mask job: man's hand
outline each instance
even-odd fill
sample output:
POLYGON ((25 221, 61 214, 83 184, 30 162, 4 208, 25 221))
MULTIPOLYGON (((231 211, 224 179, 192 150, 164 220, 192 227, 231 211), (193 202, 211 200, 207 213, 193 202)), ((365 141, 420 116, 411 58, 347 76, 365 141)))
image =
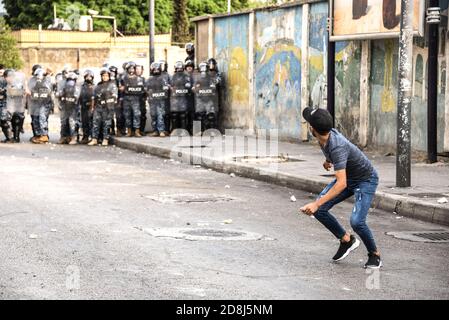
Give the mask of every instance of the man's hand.
POLYGON ((301 211, 306 214, 310 216, 314 214, 318 211, 319 207, 317 203, 315 202, 311 202, 313 203, 310 203, 301 208, 300 207, 300 212, 301 211))
POLYGON ((332 163, 328 162, 329 161, 325 161, 323 164, 323 166, 326 171, 331 171, 329 170, 333 167, 332 163))

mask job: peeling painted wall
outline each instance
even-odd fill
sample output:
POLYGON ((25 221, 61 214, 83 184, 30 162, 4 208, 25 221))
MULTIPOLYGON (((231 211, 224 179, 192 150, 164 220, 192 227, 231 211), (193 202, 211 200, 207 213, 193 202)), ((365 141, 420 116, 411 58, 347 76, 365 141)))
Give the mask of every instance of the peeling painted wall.
MULTIPOLYGON (((377 149, 385 149, 396 150, 397 109, 398 76, 397 72, 398 60, 398 40, 382 40, 372 41, 371 76, 370 82, 371 86, 370 127, 368 138, 370 147, 377 149)), ((427 86, 426 82, 427 48, 422 48, 415 44, 413 50, 414 54, 413 63, 414 68, 413 77, 412 124, 412 149, 416 151, 427 151, 427 86)), ((445 76, 446 70, 444 56, 440 54, 439 59, 440 73, 438 87, 438 152, 442 152, 445 126, 444 116, 445 86, 445 76)))
POLYGON ((283 139, 299 139, 301 132, 301 46, 302 6, 273 11, 256 11, 255 40, 255 121, 257 129, 279 129, 279 136, 283 139))
MULTIPOLYGON (((301 136, 301 111, 308 106, 301 105, 301 83, 308 89, 309 96, 304 98, 311 106, 326 108, 327 29, 328 2, 309 2, 308 43, 302 40, 303 8, 300 4, 281 8, 259 9, 251 13, 214 17, 215 32, 213 39, 213 47, 225 80, 225 88, 222 93, 222 123, 225 128, 239 128, 253 130, 279 129, 279 137, 284 140, 299 140, 301 136), (302 43, 306 45, 309 72, 306 79, 301 78, 302 43), (249 25, 254 16, 254 26, 249 25)), ((336 95, 335 99, 336 127, 354 143, 359 143, 361 137, 367 137, 368 147, 380 150, 396 150, 398 40, 384 40, 370 40, 370 46, 364 46, 365 69, 370 72, 369 84, 365 86, 361 81, 368 73, 361 75, 362 61, 362 41, 336 42, 336 95), (363 117, 361 117, 361 88, 369 87, 369 91, 363 100, 363 117), (368 119, 362 133, 360 127, 365 115, 368 119)), ((412 151, 427 151, 427 86, 426 82, 427 62, 427 49, 423 45, 423 38, 416 38, 414 49, 414 68, 412 114, 412 151)), ((446 45, 445 31, 440 27, 441 47, 439 58, 438 107, 438 151, 443 152, 445 124, 445 109, 446 75, 445 49, 446 45)), ((209 47, 207 35, 196 41, 202 43, 204 48, 209 47)), ((205 30, 208 20, 197 22, 197 29, 205 30)), ((441 25, 447 25, 447 19, 445 15, 441 25)))
POLYGON ((315 107, 326 108, 326 73, 327 57, 326 57, 328 33, 326 28, 328 12, 328 4, 324 2, 311 5, 309 17, 310 22, 309 29, 309 78, 308 85, 310 94, 309 105, 315 107))
POLYGON ((249 35, 248 31, 249 21, 248 15, 235 16, 231 19, 225 18, 215 20, 215 32, 214 37, 215 55, 219 65, 219 69, 223 74, 224 83, 221 93, 221 123, 224 128, 241 129, 248 130, 250 125, 251 111, 249 104, 249 88, 248 69, 249 65, 248 60, 248 47, 249 35))
POLYGON ((336 128, 352 141, 357 144, 359 140, 360 108, 360 86, 361 54, 361 41, 352 41, 350 42, 339 42, 336 44, 335 93, 335 124, 336 128))
MULTIPOLYGON (((357 41, 350 42, 337 42, 336 47, 336 71, 335 91, 336 95, 335 100, 336 122, 336 127, 352 141, 357 142, 358 140, 359 117, 360 111, 360 72, 361 44, 357 41)), ((328 6, 325 1, 324 3, 311 4, 310 17, 309 48, 309 89, 310 95, 309 104, 314 107, 327 108, 326 94, 327 90, 326 86, 327 78, 326 72, 327 58, 327 40, 328 34, 326 29, 328 12, 328 6)))

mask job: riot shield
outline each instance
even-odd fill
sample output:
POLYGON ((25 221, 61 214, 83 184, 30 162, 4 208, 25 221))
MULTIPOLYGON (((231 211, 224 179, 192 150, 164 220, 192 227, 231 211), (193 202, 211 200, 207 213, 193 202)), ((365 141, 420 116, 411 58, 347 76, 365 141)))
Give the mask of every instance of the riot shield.
POLYGON ((171 80, 170 106, 170 112, 186 112, 188 109, 188 101, 191 85, 190 81, 190 77, 186 74, 182 72, 174 74, 171 80))
POLYGON ((150 105, 152 101, 162 100, 166 100, 168 97, 168 88, 169 90, 168 84, 165 79, 162 75, 157 75, 159 76, 152 76, 147 80, 146 85, 146 89, 150 103, 150 105))
POLYGON ((111 111, 113 111, 117 103, 118 95, 118 89, 114 81, 110 81, 106 83, 102 83, 97 86, 96 91, 95 98, 96 108, 106 108, 111 111))
POLYGON ((81 90, 81 81, 76 80, 69 80, 65 80, 60 93, 60 105, 61 109, 60 116, 61 121, 69 120, 73 121, 77 119, 78 114, 79 104, 78 106, 81 90))
POLYGON ((125 75, 123 79, 123 83, 125 87, 125 95, 130 96, 142 96, 144 93, 145 85, 144 81, 142 77, 125 75))
POLYGON ((208 74, 201 73, 195 75, 194 86, 195 108, 195 113, 218 113, 218 94, 216 85, 214 79, 208 74))
POLYGON ((39 116, 40 108, 45 105, 50 105, 52 101, 52 95, 51 97, 52 89, 52 85, 50 77, 45 77, 40 79, 33 76, 29 81, 28 85, 28 89, 30 93, 30 96, 28 100, 29 113, 33 116, 39 116))
POLYGON ((13 72, 8 75, 7 79, 7 87, 6 91, 7 97, 7 109, 11 114, 18 113, 24 113, 25 111, 26 84, 26 78, 24 73, 18 72, 13 72))

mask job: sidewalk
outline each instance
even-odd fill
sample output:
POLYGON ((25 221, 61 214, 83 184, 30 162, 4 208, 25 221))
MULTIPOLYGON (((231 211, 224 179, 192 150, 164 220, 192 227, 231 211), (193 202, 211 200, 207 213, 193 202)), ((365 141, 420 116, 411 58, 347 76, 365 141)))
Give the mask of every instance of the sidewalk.
MULTIPOLYGON (((326 172, 322 166, 324 159, 320 149, 316 144, 297 144, 273 141, 251 137, 232 137, 228 136, 212 138, 207 137, 161 138, 114 138, 114 144, 119 147, 170 159, 209 168, 218 171, 237 175, 303 190, 318 194, 325 185, 334 179, 332 172, 326 172)), ((439 199, 445 198, 449 200, 449 164, 440 162, 432 165, 421 163, 412 163, 412 188, 395 188, 395 171, 396 158, 392 156, 384 156, 367 153, 380 175, 380 183, 373 206, 394 213, 399 217, 404 216, 449 226, 449 203, 438 203, 439 199)))

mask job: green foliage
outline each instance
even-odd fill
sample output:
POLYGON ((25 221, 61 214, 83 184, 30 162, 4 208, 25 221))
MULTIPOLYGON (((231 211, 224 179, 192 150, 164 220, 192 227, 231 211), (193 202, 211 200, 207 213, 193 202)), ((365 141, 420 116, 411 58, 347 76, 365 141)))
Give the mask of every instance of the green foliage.
MULTIPOLYGON (((13 29, 30 28, 36 29, 40 23, 45 28, 53 22, 53 4, 57 5, 57 16, 64 19, 73 25, 75 12, 80 15, 88 15, 87 10, 92 9, 99 11, 101 15, 116 17, 118 29, 123 33, 134 34, 148 34, 148 0, 79 0, 75 1, 63 0, 2 0, 8 14, 7 21, 13 29)), ((190 18, 210 14, 225 13, 227 9, 227 0, 155 0, 155 25, 157 33, 168 33, 171 28, 185 30, 185 25, 190 18)), ((94 19, 94 30, 112 31, 112 21, 100 19, 94 19)), ((232 0, 232 12, 255 6, 248 0, 232 0)))
POLYGON ((11 34, 10 29, 3 18, 0 18, 0 63, 4 65, 7 68, 19 69, 23 67, 23 62, 21 59, 19 51, 16 45, 17 45, 16 41, 11 34))

